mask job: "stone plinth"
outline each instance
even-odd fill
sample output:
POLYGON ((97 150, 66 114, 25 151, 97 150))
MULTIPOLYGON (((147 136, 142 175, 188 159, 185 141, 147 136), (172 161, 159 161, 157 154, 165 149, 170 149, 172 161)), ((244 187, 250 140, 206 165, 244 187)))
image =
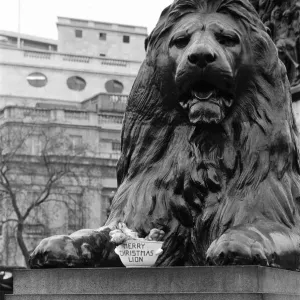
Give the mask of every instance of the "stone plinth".
POLYGON ((181 267, 159 268, 137 268, 127 269, 123 268, 103 269, 55 269, 33 270, 17 270, 14 274, 14 295, 6 295, 6 300, 39 300, 43 299, 50 300, 97 300, 156 300, 160 299, 167 300, 192 300, 196 299, 207 300, 282 300, 300 299, 300 273, 284 270, 254 266, 229 266, 227 267, 181 267))

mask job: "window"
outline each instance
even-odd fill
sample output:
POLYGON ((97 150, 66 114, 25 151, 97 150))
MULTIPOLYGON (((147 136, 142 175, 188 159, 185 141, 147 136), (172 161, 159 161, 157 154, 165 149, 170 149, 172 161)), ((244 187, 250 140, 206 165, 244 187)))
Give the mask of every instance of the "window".
MULTIPOLYGON (((29 191, 27 193, 27 197, 30 202, 32 202, 37 201, 40 195, 40 192, 36 191, 33 192, 29 191)), ((34 210, 33 214, 35 219, 38 219, 38 217, 37 217, 39 212, 38 211, 38 207, 35 207, 34 210)))
POLYGON ((122 93, 124 88, 123 84, 120 82, 116 80, 110 80, 106 82, 105 87, 107 92, 110 93, 122 93))
POLYGON ((115 151, 121 151, 121 143, 119 142, 113 142, 112 145, 112 150, 115 151))
POLYGON ((107 141, 100 140, 98 144, 98 147, 99 153, 109 153, 111 150, 111 143, 107 141))
POLYGON ((85 224, 84 208, 83 205, 82 198, 80 194, 71 193, 70 195, 69 193, 70 198, 68 201, 68 230, 71 232, 84 228, 85 224))
POLYGON ((75 37, 78 38, 82 38, 82 30, 76 29, 75 30, 75 37))
POLYGON ((37 135, 32 135, 31 138, 31 154, 34 155, 41 155, 41 153, 43 149, 43 144, 41 138, 41 136, 37 135))
POLYGON ((72 147, 73 151, 74 150, 78 149, 82 144, 82 136, 78 135, 70 135, 72 147))
POLYGON ((42 224, 25 224, 24 227, 24 232, 29 235, 44 235, 45 233, 45 226, 42 224))
POLYGON ((124 35, 123 38, 123 43, 130 43, 130 36, 124 35))
POLYGON ((47 83, 47 77, 43 74, 38 72, 34 72, 27 76, 27 80, 30 85, 36 87, 42 87, 46 85, 47 83))
POLYGON ((99 40, 106 40, 107 34, 105 33, 99 33, 99 40))
POLYGON ((67 79, 67 85, 69 89, 77 91, 81 91, 86 87, 86 83, 84 79, 78 76, 73 76, 67 79))

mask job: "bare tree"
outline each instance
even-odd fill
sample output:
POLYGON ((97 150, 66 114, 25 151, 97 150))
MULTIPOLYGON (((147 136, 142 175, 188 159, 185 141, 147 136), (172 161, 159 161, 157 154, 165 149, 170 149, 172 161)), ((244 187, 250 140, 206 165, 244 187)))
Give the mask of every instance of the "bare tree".
MULTIPOLYGON (((69 189, 70 185, 76 186, 81 189, 81 193, 84 193, 84 189, 93 183, 88 182, 91 177, 89 173, 91 169, 85 164, 86 156, 88 151, 88 146, 79 140, 73 139, 60 129, 54 126, 40 126, 23 124, 23 126, 19 125, 7 126, 0 131, 0 201, 2 198, 2 225, 8 224, 13 227, 16 240, 28 268, 28 259, 30 254, 24 238, 24 229, 29 225, 31 220, 35 217, 39 208, 47 206, 51 202, 55 202, 62 203, 67 206, 69 210, 76 209, 82 213, 85 208, 82 203, 78 203, 78 199, 74 199, 69 189)), ((42 228, 46 224, 40 224, 42 228)), ((46 219, 42 218, 45 223, 46 219)))

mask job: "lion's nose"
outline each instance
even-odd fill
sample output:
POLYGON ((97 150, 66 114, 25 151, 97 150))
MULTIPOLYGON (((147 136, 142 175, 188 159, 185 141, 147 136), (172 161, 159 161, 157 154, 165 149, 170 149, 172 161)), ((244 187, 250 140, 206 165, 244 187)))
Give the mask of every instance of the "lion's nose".
POLYGON ((196 50, 188 55, 188 59, 191 64, 196 65, 203 68, 204 67, 211 63, 212 63, 216 60, 217 56, 213 51, 213 50, 206 47, 201 47, 196 50))

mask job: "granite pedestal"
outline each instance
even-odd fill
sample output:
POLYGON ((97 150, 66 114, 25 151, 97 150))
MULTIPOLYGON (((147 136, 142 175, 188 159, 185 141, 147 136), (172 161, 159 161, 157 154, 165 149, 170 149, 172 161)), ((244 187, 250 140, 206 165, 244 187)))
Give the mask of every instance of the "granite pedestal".
POLYGON ((128 269, 122 268, 100 269, 55 269, 33 270, 17 270, 14 274, 14 295, 6 295, 6 300, 63 300, 97 300, 161 300, 192 300, 196 299, 211 300, 293 300, 300 299, 300 273, 284 270, 254 266, 229 266, 227 267, 180 267, 158 268, 136 268, 128 269))

